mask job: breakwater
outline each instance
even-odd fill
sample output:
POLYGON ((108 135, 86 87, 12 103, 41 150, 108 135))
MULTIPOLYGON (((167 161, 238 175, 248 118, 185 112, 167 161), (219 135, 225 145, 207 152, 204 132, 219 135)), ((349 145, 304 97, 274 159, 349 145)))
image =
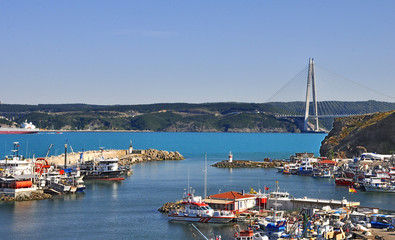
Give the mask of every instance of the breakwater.
POLYGON ((38 200, 42 200, 47 199, 52 197, 52 195, 50 194, 44 193, 43 191, 37 190, 38 191, 34 191, 29 194, 23 195, 19 195, 16 197, 11 196, 3 194, 0 195, 0 201, 25 201, 38 200))
POLYGON ((258 161, 238 160, 234 160, 231 162, 227 161, 229 160, 225 160, 211 165, 211 166, 221 168, 274 168, 283 166, 287 163, 284 161, 258 161))
POLYGON ((161 206, 158 210, 160 212, 165 213, 169 213, 171 211, 179 211, 185 209, 185 208, 181 203, 181 201, 177 201, 179 202, 167 202, 161 206))
POLYGON ((149 150, 134 150, 130 153, 128 153, 119 157, 120 159, 120 165, 129 165, 144 162, 153 161, 174 160, 183 160, 184 158, 178 151, 172 152, 161 150, 151 149, 147 149, 149 150))
MULTIPOLYGON (((179 152, 175 151, 174 152, 170 151, 158 150, 154 149, 140 150, 132 150, 129 149, 125 150, 97 150, 81 152, 75 152, 67 154, 67 165, 75 165, 81 158, 82 153, 82 161, 88 161, 93 160, 102 156, 106 159, 113 158, 119 158, 120 160, 119 165, 129 165, 142 162, 154 161, 171 160, 183 160, 184 158, 179 152)), ((60 154, 62 155, 52 156, 47 158, 48 163, 54 165, 64 165, 65 158, 65 154, 60 154)))

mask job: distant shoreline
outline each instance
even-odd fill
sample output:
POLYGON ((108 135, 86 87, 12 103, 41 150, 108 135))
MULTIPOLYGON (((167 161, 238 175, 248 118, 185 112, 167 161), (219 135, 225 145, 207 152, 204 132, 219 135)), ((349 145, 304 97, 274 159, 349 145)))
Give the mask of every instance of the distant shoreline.
POLYGON ((39 130, 39 132, 71 132, 153 132, 155 131, 145 130, 39 130))

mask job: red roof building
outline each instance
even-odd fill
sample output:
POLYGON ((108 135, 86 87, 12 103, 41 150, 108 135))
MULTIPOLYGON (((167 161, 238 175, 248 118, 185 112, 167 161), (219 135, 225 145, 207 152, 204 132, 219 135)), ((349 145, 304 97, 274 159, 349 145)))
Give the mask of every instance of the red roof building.
POLYGON ((254 207, 256 204, 256 196, 251 194, 240 193, 235 191, 229 191, 231 192, 226 192, 209 196, 205 201, 207 203, 214 209, 229 210, 237 211, 238 212, 242 212, 254 207))

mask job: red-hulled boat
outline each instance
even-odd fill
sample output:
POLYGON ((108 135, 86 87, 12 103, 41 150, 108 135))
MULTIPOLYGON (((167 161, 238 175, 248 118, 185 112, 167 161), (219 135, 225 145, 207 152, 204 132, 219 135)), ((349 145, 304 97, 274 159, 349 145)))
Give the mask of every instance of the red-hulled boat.
POLYGON ((343 186, 352 186, 354 184, 354 180, 350 178, 345 178, 339 177, 341 178, 335 178, 335 181, 336 185, 343 186))

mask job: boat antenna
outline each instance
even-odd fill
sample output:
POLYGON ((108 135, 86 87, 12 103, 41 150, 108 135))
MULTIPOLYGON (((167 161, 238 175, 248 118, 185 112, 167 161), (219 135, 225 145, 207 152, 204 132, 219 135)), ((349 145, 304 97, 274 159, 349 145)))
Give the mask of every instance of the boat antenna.
POLYGON ((188 192, 186 193, 189 193, 190 189, 190 169, 188 166, 188 192))
POLYGON ((64 165, 64 169, 68 168, 67 167, 67 147, 68 147, 67 143, 63 146, 65 146, 65 154, 64 165))
POLYGON ((19 149, 18 151, 19 143, 20 142, 14 142, 13 145, 14 143, 14 148, 13 153, 14 151, 14 157, 18 157, 18 153, 19 149))
MULTIPOLYGON (((276 180, 276 192, 275 205, 274 203, 275 207, 275 211, 277 211, 278 203, 277 203, 279 191, 278 180, 276 180)), ((275 217, 275 213, 274 216, 272 217, 275 217)))
POLYGON ((204 199, 206 199, 207 195, 207 153, 205 153, 205 166, 204 175, 205 173, 204 178, 204 199))

